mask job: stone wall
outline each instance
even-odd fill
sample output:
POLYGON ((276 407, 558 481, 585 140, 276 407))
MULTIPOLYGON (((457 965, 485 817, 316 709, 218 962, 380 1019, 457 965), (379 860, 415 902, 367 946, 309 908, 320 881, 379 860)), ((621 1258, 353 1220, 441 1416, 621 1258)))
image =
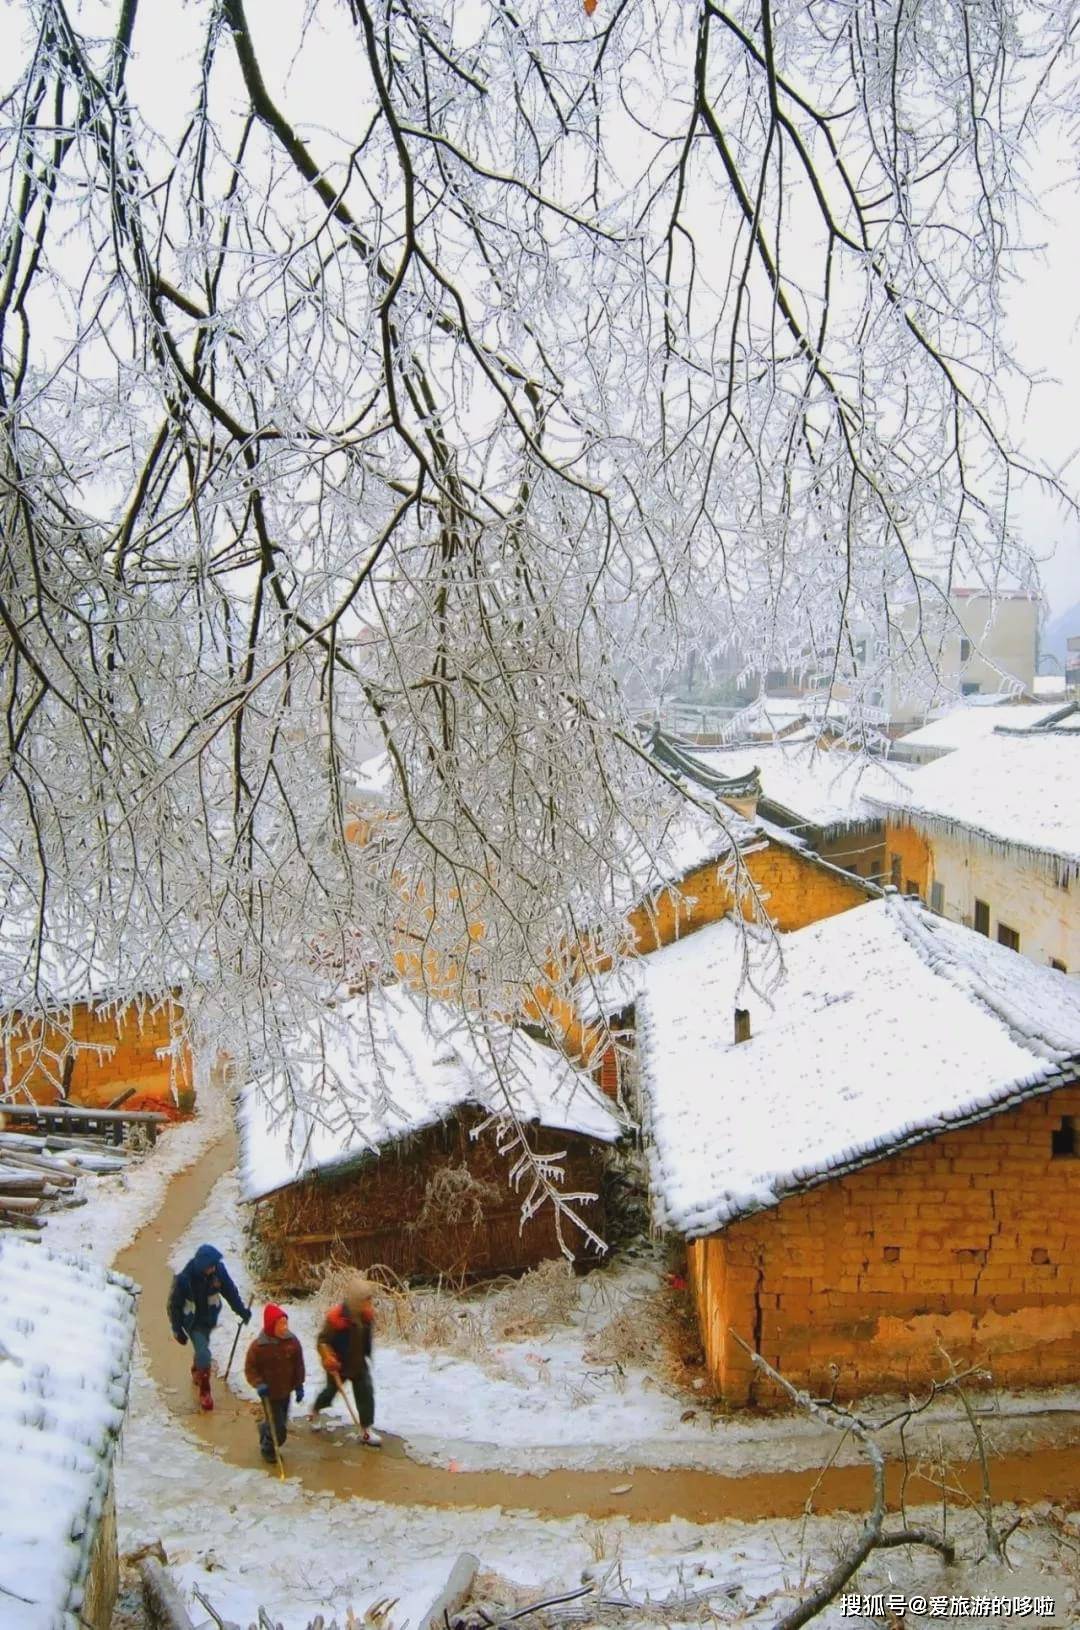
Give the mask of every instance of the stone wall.
POLYGON ((831 1392, 835 1364, 837 1395, 846 1398, 915 1386, 946 1372, 939 1345, 958 1363, 988 1363, 998 1383, 1050 1385, 1074 1381, 1080 1367, 1080 1086, 1072 1085, 809 1190, 688 1246, 689 1268, 709 1369, 722 1395, 734 1404, 775 1402, 774 1390, 753 1375, 749 1357, 737 1346, 732 1330, 791 1380, 816 1392, 831 1392), (1075 1118, 1076 1154, 1054 1153, 1052 1140, 1067 1116, 1075 1118))

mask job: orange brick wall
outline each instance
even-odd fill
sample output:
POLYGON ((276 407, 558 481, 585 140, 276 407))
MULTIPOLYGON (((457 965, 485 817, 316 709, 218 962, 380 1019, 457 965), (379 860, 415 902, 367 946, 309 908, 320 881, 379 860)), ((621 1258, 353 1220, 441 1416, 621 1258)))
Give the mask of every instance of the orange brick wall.
POLYGON ((999 1383, 1047 1385, 1074 1381, 1080 1370, 1080 1158, 1051 1158, 1051 1133, 1066 1115, 1075 1116, 1080 1139, 1080 1086, 1069 1086, 977 1125, 952 1132, 735 1223, 722 1234, 689 1244, 689 1270, 709 1369, 723 1396, 735 1404, 777 1402, 775 1389, 752 1373, 751 1364, 731 1335, 732 1329, 788 1378, 817 1392, 831 1392, 838 1365, 837 1395, 846 1398, 916 1385, 947 1371, 938 1344, 958 1363, 988 1363, 999 1383))
POLYGON ((887 883, 891 881, 891 856, 898 855, 901 860, 900 888, 906 890, 908 880, 913 881, 921 898, 926 902, 929 898, 931 859, 930 845, 926 839, 910 827, 889 822, 886 827, 885 842, 884 876, 883 881, 887 883))
MULTIPOLYGON (((780 932, 792 931, 865 903, 868 896, 857 880, 840 874, 780 845, 770 845, 745 857, 746 870, 764 897, 765 909, 780 932)), ((705 925, 719 920, 732 908, 732 895, 721 868, 714 863, 696 870, 681 882, 678 890, 665 890, 650 911, 640 905, 630 914, 629 921, 638 951, 649 952, 705 925)))
POLYGON ((182 1014, 178 1004, 166 1000, 157 1005, 147 1004, 142 1013, 134 1003, 118 1012, 78 1004, 58 1022, 27 1021, 7 1045, 3 1058, 3 1091, 22 1090, 41 1103, 54 1102, 60 1095, 56 1082, 64 1072, 58 1057, 73 1040, 76 1045, 68 1086, 68 1099, 75 1104, 101 1108, 130 1086, 140 1094, 183 1102, 190 1101, 193 1088, 192 1061, 186 1047, 176 1060, 157 1055, 179 1029, 182 1014))

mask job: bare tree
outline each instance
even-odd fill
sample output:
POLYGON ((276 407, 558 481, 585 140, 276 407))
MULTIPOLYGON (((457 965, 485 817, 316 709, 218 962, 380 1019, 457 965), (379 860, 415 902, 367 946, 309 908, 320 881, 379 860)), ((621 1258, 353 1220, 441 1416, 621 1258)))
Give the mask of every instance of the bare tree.
POLYGON ((1010 490, 1024 470, 999 427, 1001 281, 1014 263, 1019 164, 1070 71, 1072 5, 862 0, 846 5, 601 0, 591 15, 535 0, 449 7, 434 0, 313 0, 284 13, 240 1, 21 0, 4 17, 23 36, 0 130, 7 187, 0 259, 0 609, 4 736, 0 949, 4 988, 27 1005, 92 972, 124 991, 182 984, 203 1022, 271 1058, 335 972, 411 967, 437 991, 460 987, 473 1010, 520 1015, 585 925, 616 952, 627 898, 657 877, 657 859, 687 809, 640 750, 626 688, 657 648, 709 650, 727 629, 760 668, 796 655, 858 691, 873 680, 855 659, 856 631, 867 625, 930 673, 953 579, 1032 576, 1011 531, 1010 490), (358 768, 376 746, 387 756, 378 842, 349 841, 358 768))

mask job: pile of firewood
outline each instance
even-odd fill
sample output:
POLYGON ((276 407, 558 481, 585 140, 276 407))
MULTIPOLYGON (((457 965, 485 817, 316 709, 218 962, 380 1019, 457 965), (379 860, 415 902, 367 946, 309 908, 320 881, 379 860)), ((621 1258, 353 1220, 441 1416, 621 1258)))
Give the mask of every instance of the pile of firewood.
POLYGON ((0 1227, 35 1232, 41 1228, 44 1215, 47 1211, 85 1204, 85 1198, 76 1193, 79 1176, 87 1172, 98 1174, 118 1172, 126 1166, 127 1158, 121 1151, 106 1148, 90 1139, 52 1134, 32 1134, 3 1130, 0 1134, 0 1227))

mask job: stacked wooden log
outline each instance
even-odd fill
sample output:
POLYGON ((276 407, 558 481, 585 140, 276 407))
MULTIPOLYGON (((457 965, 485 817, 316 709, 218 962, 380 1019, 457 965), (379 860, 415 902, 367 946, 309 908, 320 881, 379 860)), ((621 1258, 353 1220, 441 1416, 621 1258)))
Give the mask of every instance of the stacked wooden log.
POLYGON ((128 1160, 122 1152, 87 1139, 47 1133, 38 1135, 2 1130, 0 1134, 0 1228, 14 1228, 35 1232, 39 1230, 48 1211, 86 1204, 85 1199, 76 1193, 79 1176, 86 1172, 105 1174, 123 1170, 128 1160))

